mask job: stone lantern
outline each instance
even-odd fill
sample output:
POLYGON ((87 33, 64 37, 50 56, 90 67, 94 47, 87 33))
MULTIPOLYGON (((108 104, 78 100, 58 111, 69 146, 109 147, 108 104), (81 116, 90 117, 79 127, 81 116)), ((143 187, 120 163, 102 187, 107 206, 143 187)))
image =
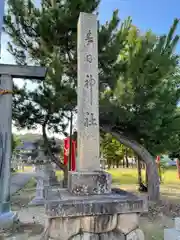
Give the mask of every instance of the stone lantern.
POLYGON ((37 182, 36 189, 36 195, 34 199, 28 204, 33 205, 44 205, 45 201, 45 192, 48 187, 51 187, 58 184, 57 179, 55 175, 51 161, 44 153, 44 150, 40 148, 39 150, 38 148, 38 155, 36 159, 32 160, 31 161, 33 165, 34 163, 36 175, 35 177, 37 182))

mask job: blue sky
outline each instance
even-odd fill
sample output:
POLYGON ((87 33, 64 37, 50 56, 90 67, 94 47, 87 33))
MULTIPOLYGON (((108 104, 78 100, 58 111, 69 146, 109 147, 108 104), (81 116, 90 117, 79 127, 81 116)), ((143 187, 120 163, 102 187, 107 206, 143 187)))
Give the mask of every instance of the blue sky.
MULTIPOLYGON (((124 19, 131 15, 133 22, 133 24, 137 26, 140 30, 145 31, 151 29, 155 33, 160 34, 167 33, 172 23, 174 18, 180 18, 180 0, 122 0, 102 0, 99 9, 99 18, 102 23, 110 19, 112 15, 112 11, 119 8, 119 15, 121 19, 124 19)), ((1 44, 2 42, 1 59, 0 63, 14 63, 11 55, 7 52, 6 48, 6 44, 8 40, 7 36, 2 33, 1 44)), ((0 28, 1 26, 2 5, 3 0, 0 0, 0 28)), ((22 85, 24 83, 20 80, 18 80, 19 85, 22 85)), ((177 32, 180 35, 180 26, 177 32)), ((177 51, 180 52, 180 47, 179 45, 177 51)), ((40 1, 36 0, 34 1, 40 1)))
POLYGON ((180 18, 180 1, 178 0, 103 0, 100 6, 100 19, 104 22, 108 18, 110 18, 111 14, 111 12, 115 9, 119 9, 119 13, 121 18, 125 18, 129 16, 131 16, 135 25, 144 31, 150 29, 157 33, 163 33, 167 32, 172 22, 175 17, 180 18))
MULTIPOLYGON (((167 33, 175 17, 176 18, 180 18, 180 0, 102 0, 99 10, 100 14, 100 21, 104 22, 111 17, 112 11, 115 9, 119 9, 119 15, 122 20, 131 15, 133 22, 140 30, 145 31, 151 29, 154 33, 160 34, 167 33)), ((177 31, 180 35, 180 26, 177 31)), ((178 52, 180 49, 180 47, 178 47, 178 52)))
MULTIPOLYGON (((140 30, 145 31, 150 29, 154 32, 158 34, 168 33, 167 32, 175 17, 180 18, 180 1, 178 0, 121 0, 102 0, 99 9, 99 14, 100 12, 99 18, 102 23, 110 19, 112 15, 112 11, 119 8, 119 15, 122 20, 130 16, 132 17, 134 25, 136 25, 140 30)), ((7 37, 2 36, 2 55, 1 53, 2 58, 1 62, 9 63, 13 61, 12 57, 7 53, 6 48, 7 37)), ((2 7, 1 5, 4 0, 0 0, 0 15, 1 13, 2 7)), ((180 26, 178 32, 180 35, 180 26)), ((1 17, 0 19, 0 27, 1 25, 1 17)), ((180 49, 178 46, 178 53, 180 49)), ((35 0, 36 2, 41 0, 35 0)))

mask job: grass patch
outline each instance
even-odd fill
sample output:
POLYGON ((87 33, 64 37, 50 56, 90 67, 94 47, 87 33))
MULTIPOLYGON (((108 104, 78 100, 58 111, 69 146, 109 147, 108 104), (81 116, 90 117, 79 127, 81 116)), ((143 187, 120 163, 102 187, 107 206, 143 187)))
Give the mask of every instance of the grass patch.
MULTIPOLYGON (((111 169, 107 171, 112 175, 112 183, 117 185, 122 184, 137 184, 137 170, 135 169, 130 169, 123 168, 119 169, 111 169)), ((142 171, 142 176, 144 180, 145 178, 145 171, 142 171)))
POLYGON ((62 170, 57 170, 56 173, 57 180, 59 181, 63 180, 64 176, 64 174, 62 170))
MULTIPOLYGON (((137 169, 133 168, 135 169, 118 168, 120 169, 111 169, 107 171, 112 175, 112 182, 117 185, 120 184, 137 184, 138 176, 138 174, 137 169)), ((164 170, 162 174, 163 185, 164 184, 179 184, 180 182, 180 181, 177 177, 177 172, 176 168, 169 168, 171 169, 164 170)), ((142 178, 144 182, 145 180, 145 171, 143 168, 142 173, 142 178)))
POLYGON ((17 172, 11 172, 11 176, 13 176, 17 174, 17 172))
MULTIPOLYGON (((109 172, 112 176, 112 180, 113 184, 117 185, 122 184, 137 184, 138 182, 138 173, 136 168, 119 168, 117 169, 111 169, 106 172, 109 172)), ((161 184, 179 184, 180 182, 180 181, 177 177, 177 172, 176 167, 171 167, 167 169, 162 171, 162 177, 163 183, 161 184)), ((58 170, 57 172, 56 170, 56 175, 59 181, 63 179, 63 171, 58 170)), ((146 170, 142 169, 142 178, 144 182, 145 180, 145 171, 146 170)))
POLYGON ((32 172, 33 168, 32 166, 24 166, 24 170, 20 169, 15 171, 17 172, 15 173, 26 172, 32 172))
POLYGON ((36 187, 36 180, 33 176, 33 179, 32 177, 26 185, 25 185, 23 189, 26 190, 24 189, 28 190, 26 189, 31 189, 36 187))

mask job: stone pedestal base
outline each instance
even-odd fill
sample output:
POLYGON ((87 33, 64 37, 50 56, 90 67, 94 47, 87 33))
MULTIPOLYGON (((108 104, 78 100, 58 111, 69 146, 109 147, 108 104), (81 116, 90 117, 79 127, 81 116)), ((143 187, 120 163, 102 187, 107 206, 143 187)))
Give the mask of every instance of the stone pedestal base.
POLYGON ((61 218, 55 219, 51 219, 49 227, 49 237, 46 239, 61 240, 101 240, 144 240, 144 235, 142 231, 138 227, 138 218, 137 214, 127 214, 126 217, 126 221, 128 218, 128 222, 126 222, 127 227, 129 227, 129 232, 123 232, 124 228, 121 228, 121 222, 119 222, 119 218, 125 216, 125 215, 120 215, 114 214, 116 215, 104 215, 97 217, 98 216, 74 218, 59 219, 61 218), (136 218, 136 221, 132 221, 130 220, 135 218, 136 218))
POLYGON ((138 227, 138 214, 141 212, 147 211, 147 201, 132 194, 123 191, 119 194, 114 193, 88 196, 74 196, 66 189, 58 189, 54 192, 49 192, 47 195, 46 209, 47 221, 47 229, 41 239, 48 240, 100 240, 98 239, 107 240, 144 240, 144 234, 138 227))
POLYGON ((98 171, 94 172, 69 172, 68 181, 68 191, 74 195, 80 196, 89 195, 107 194, 111 193, 111 182, 112 180, 111 175, 105 172, 101 171, 98 171))
POLYGON ((44 205, 45 201, 45 189, 54 185, 57 185, 58 183, 57 179, 54 172, 51 164, 46 164, 44 165, 37 165, 36 168, 36 172, 37 174, 36 179, 37 183, 36 188, 36 195, 34 199, 28 204, 30 205, 44 205))

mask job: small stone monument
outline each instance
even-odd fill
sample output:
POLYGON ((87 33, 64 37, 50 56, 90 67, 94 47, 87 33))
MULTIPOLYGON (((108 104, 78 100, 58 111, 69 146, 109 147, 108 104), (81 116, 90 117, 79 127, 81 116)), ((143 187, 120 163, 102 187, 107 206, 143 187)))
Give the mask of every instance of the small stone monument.
POLYGON ((118 189, 111 189, 111 175, 100 170, 99 147, 99 99, 98 62, 97 29, 97 20, 94 14, 80 13, 78 25, 78 130, 78 159, 76 172, 69 172, 68 185, 68 189, 60 189, 55 191, 51 190, 47 193, 46 211, 47 219, 47 228, 42 239, 47 240, 53 239, 60 240, 96 240, 100 239, 107 240, 111 239, 118 240, 144 240, 144 233, 139 229, 138 220, 138 215, 140 212, 147 211, 147 203, 146 199, 140 198, 134 195, 118 189))
POLYGON ((39 149, 38 152, 38 156, 35 160, 31 160, 31 164, 32 162, 35 166, 36 176, 37 185, 36 186, 36 195, 34 199, 28 204, 30 205, 44 205, 45 201, 45 193, 47 188, 55 185, 58 184, 52 164, 49 158, 44 154, 44 150, 43 149, 39 149))

